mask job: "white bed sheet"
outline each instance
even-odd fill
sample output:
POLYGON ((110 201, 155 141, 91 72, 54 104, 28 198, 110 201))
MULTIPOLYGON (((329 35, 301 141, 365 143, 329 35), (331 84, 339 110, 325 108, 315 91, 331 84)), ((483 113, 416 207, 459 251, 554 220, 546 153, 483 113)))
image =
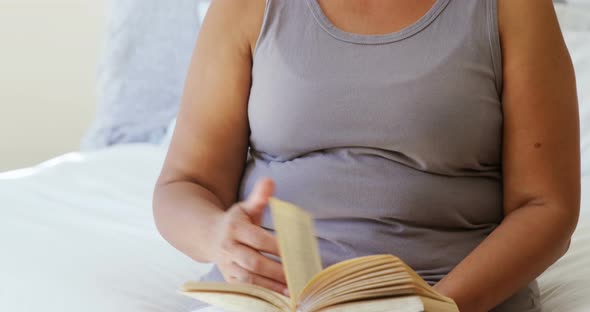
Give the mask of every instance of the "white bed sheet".
POLYGON ((72 153, 33 168, 0 175, 0 311, 22 312, 135 311, 188 311, 192 303, 191 299, 180 296, 174 292, 185 280, 198 278, 209 266, 196 263, 172 248, 159 236, 152 219, 150 195, 164 156, 164 150, 158 146, 138 145, 119 147, 92 153, 72 153))
POLYGON ((539 282, 544 312, 586 312, 590 311, 590 177, 583 177, 582 190, 582 201, 581 205, 582 209, 578 226, 573 236, 571 245, 567 253, 544 273, 539 278, 539 282))
MULTIPOLYGON (((22 312, 39 311, 47 312, 102 311, 163 311, 171 312, 190 311, 192 300, 174 293, 185 280, 197 278, 211 266, 196 263, 172 248, 160 237, 153 223, 150 200, 152 189, 165 153, 163 148, 149 145, 130 145, 117 147, 98 152, 68 154, 31 169, 0 174, 0 251, 0 311, 22 312)), ((583 213, 569 253, 539 278, 546 311, 575 312, 590 311, 590 177, 585 177, 583 185, 583 213)))

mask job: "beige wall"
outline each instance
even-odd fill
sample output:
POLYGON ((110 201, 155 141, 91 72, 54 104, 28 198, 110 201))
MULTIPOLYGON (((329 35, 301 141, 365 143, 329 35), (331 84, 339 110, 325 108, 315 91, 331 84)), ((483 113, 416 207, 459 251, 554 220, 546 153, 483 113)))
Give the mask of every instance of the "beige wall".
POLYGON ((0 0, 0 171, 32 165, 46 159, 77 149, 82 135, 90 123, 95 110, 95 83, 96 65, 101 44, 104 19, 104 0, 0 0))

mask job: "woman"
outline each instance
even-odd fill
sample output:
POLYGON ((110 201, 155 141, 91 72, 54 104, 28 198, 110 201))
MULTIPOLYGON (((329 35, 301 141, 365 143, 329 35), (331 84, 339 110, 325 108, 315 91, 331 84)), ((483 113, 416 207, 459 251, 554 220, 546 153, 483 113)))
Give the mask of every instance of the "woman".
POLYGON ((213 0, 196 46, 171 147, 155 192, 154 211, 159 230, 172 245, 196 261, 217 264, 204 279, 252 283, 285 293, 285 279, 279 261, 266 204, 271 195, 307 208, 314 216, 324 265, 363 255, 389 253, 399 256, 440 292, 454 299, 462 311, 540 311, 539 290, 534 279, 566 252, 578 218, 580 193, 580 164, 578 112, 573 69, 550 0, 249 0, 213 0))

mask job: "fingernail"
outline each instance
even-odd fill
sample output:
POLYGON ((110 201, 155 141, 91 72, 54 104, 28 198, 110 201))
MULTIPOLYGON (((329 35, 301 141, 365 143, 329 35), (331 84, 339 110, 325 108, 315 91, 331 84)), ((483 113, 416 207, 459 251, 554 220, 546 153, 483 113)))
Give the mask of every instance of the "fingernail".
POLYGON ((284 295, 289 297, 290 295, 289 291, 286 287, 283 291, 283 293, 284 295))

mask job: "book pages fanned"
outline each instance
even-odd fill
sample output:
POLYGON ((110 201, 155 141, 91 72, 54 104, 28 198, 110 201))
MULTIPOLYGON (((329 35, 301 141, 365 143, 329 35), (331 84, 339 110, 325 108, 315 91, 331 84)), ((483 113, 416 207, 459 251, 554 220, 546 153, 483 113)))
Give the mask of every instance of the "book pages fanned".
POLYGON ((275 230, 277 234, 283 267, 285 271, 288 287, 291 295, 292 307, 295 307, 297 298, 310 280, 317 274, 322 271, 322 265, 319 253, 319 249, 315 235, 313 221, 312 217, 302 209, 294 205, 276 198, 271 198, 269 202, 275 230))

